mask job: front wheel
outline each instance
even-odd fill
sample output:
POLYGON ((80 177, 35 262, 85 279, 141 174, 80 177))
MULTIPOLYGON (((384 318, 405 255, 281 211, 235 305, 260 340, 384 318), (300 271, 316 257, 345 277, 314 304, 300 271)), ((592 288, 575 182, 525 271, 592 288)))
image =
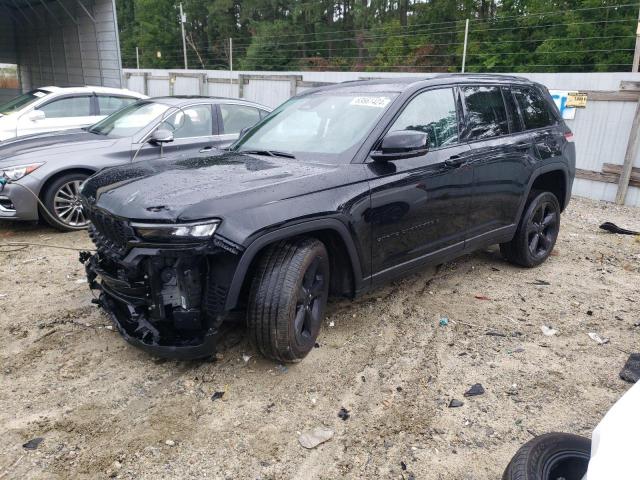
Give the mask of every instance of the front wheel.
POLYGON ((550 433, 536 437, 531 440, 519 449, 510 462, 503 475, 502 480, 581 480, 587 471, 591 449, 591 442, 588 438, 566 433, 550 433))
POLYGON ((43 196, 43 202, 47 211, 42 212, 42 216, 49 225, 61 231, 72 231, 87 228, 89 221, 83 209, 79 196, 82 183, 88 178, 88 175, 81 173, 69 173, 61 176, 55 180, 48 187, 43 196))
POLYGON ((247 314, 247 320, 250 338, 257 348, 265 357, 282 362, 296 362, 305 357, 314 346, 321 327, 329 291, 330 269, 327 251, 323 243, 314 238, 302 238, 278 243, 268 248, 262 255, 255 271, 251 286, 247 314))
POLYGON ((501 253, 510 262, 526 267, 538 266, 546 260, 554 248, 560 228, 560 206, 556 196, 550 192, 542 192, 532 196, 518 226, 514 237, 510 242, 500 244, 501 253))

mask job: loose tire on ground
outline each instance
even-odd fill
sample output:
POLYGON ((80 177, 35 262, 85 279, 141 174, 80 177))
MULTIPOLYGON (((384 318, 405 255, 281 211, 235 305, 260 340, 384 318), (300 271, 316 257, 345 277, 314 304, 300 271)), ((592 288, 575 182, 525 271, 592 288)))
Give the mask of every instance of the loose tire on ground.
POLYGON ((250 339, 261 353, 266 357, 280 362, 296 362, 305 357, 314 346, 323 320, 329 289, 329 260, 327 251, 323 243, 313 238, 302 238, 280 242, 267 248, 259 260, 250 289, 249 302, 247 309, 247 321, 250 339))
POLYGON ((552 192, 532 192, 513 239, 509 242, 500 244, 501 253, 509 262, 525 267, 536 267, 545 261, 551 253, 556 243, 560 225, 560 206, 557 198, 552 192))
POLYGON ((503 475, 502 480, 556 480, 562 478, 566 480, 581 480, 587 471, 591 448, 591 442, 588 438, 566 433, 549 433, 537 437, 531 440, 519 449, 510 462, 503 475))
POLYGON ((41 211, 41 217, 52 227, 62 231, 72 231, 81 230, 87 228, 88 220, 81 208, 77 199, 81 183, 87 179, 89 175, 82 173, 69 173, 61 176, 53 181, 47 188, 43 195, 42 201, 48 212, 41 211), (67 216, 60 214, 67 211, 67 216))

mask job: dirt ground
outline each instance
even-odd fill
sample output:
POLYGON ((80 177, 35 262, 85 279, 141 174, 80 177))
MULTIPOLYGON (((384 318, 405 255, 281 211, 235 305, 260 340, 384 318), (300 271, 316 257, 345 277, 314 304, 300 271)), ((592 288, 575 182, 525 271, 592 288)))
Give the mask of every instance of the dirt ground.
MULTIPOLYGON (((599 232, 598 225, 605 220, 640 231, 640 210, 574 198, 564 217, 555 253, 544 266, 526 271, 503 262, 495 247, 401 280, 358 300, 331 303, 318 346, 301 364, 284 367, 262 359, 249 345, 241 328, 230 332, 217 362, 162 361, 127 345, 109 325, 108 319, 93 304, 75 251, 32 247, 12 253, 0 253, 0 439, 0 478, 23 479, 100 478, 147 479, 174 478, 333 479, 339 478, 498 479, 516 449, 536 434, 561 430, 588 436, 606 410, 631 386, 617 377, 629 353, 640 348, 640 238, 599 232), (297 443, 300 433, 322 425, 336 432, 331 440, 310 451, 297 443), (481 383, 487 392, 474 398, 462 395, 474 383, 481 383), (45 439, 34 451, 23 448, 23 444, 36 436, 45 439), (592 341, 588 331, 610 339, 605 346, 592 341), (557 329, 557 336, 543 336, 541 325, 557 329), (452 398, 464 401, 462 408, 447 407, 452 398), (345 421, 337 416, 342 406, 351 414, 345 421), (223 399, 211 400, 214 392, 225 392, 223 399), (439 326, 441 316, 450 319, 447 326, 439 326)), ((23 241, 90 248, 85 232, 60 234, 44 227, 0 223, 0 243, 23 241)))

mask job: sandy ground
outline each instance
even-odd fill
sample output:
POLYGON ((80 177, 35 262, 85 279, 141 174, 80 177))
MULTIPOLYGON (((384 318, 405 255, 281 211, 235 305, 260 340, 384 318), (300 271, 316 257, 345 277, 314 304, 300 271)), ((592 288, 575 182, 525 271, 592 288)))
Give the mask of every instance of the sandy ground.
MULTIPOLYGON (((302 363, 284 368, 261 358, 251 349, 241 328, 230 332, 218 362, 179 362, 158 360, 126 344, 92 303, 75 251, 33 247, 0 256, 0 366, 2 373, 0 388, 0 479, 108 478, 141 479, 175 478, 332 479, 339 478, 498 479, 515 450, 534 435, 554 430, 588 435, 608 408, 630 387, 617 376, 630 351, 638 351, 640 312, 640 242, 638 238, 604 233, 596 228, 603 220, 640 230, 640 210, 575 199, 565 214, 556 251, 545 265, 528 271, 505 263, 494 248, 399 281, 358 300, 332 302, 317 347, 302 363), (322 425, 336 432, 331 440, 311 451, 298 445, 299 433, 322 425), (482 383, 487 393, 466 399, 462 394, 474 383, 482 383), (35 437, 45 438, 36 450, 25 450, 22 444, 35 437), (611 339, 609 344, 599 345, 588 337, 590 331, 611 339), (557 336, 543 336, 541 324, 557 329, 557 336), (465 402, 461 408, 447 408, 452 397, 465 402), (348 420, 337 418, 342 406, 350 412, 348 420), (216 392, 226 392, 221 400, 210 398, 216 392), (450 318, 447 326, 438 325, 442 316, 450 318)), ((23 241, 82 247, 91 245, 84 232, 60 234, 43 227, 1 223, 0 242, 23 241)))

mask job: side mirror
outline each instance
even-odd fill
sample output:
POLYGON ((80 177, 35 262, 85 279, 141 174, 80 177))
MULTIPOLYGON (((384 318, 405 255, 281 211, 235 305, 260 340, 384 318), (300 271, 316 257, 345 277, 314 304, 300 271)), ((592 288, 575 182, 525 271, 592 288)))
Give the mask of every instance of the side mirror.
POLYGON ((239 133, 239 139, 241 138, 252 129, 252 126, 249 126, 242 128, 240 132, 239 133))
POLYGON ((420 156, 426 154, 428 150, 428 134, 423 132, 411 130, 402 130, 400 131, 394 131, 390 132, 383 138, 380 150, 373 151, 370 155, 373 160, 378 161, 384 161, 395 160, 420 156))
POLYGON ((40 110, 33 110, 28 116, 29 120, 33 122, 41 121, 46 119, 46 115, 44 111, 40 110))
POLYGON ((174 136, 173 132, 168 129, 163 128, 159 128, 150 135, 149 142, 150 143, 158 145, 161 145, 165 143, 169 143, 174 141, 174 136))

